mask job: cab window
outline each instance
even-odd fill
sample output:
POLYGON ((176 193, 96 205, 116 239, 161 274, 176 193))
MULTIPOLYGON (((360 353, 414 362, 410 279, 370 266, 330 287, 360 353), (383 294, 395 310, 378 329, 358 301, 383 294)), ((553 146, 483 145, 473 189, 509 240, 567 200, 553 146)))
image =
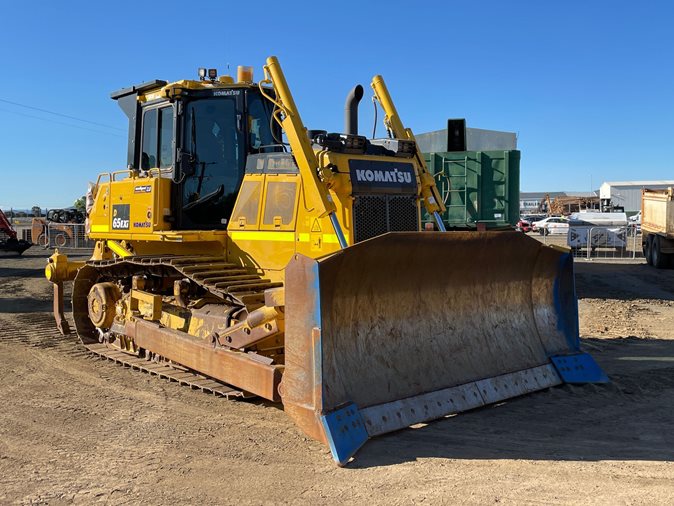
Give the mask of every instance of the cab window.
MULTIPOLYGON (((272 128, 277 128, 276 123, 271 117, 271 112, 268 101, 262 97, 257 93, 250 93, 247 95, 248 103, 248 124, 249 146, 249 152, 256 153, 263 151, 267 152, 279 150, 279 148, 271 149, 262 149, 279 143, 279 140, 275 140, 272 130, 272 128)), ((276 131, 277 139, 281 138, 280 134, 276 131)))
POLYGON ((142 136, 141 169, 146 170, 154 168, 170 168, 173 164, 173 140, 174 136, 173 117, 173 109, 170 105, 169 107, 155 108, 144 111, 142 125, 143 131, 142 136))
POLYGON ((159 167, 163 169, 171 167, 173 164, 173 142, 174 136, 173 109, 170 107, 167 107, 159 109, 159 144, 158 148, 159 160, 159 167))

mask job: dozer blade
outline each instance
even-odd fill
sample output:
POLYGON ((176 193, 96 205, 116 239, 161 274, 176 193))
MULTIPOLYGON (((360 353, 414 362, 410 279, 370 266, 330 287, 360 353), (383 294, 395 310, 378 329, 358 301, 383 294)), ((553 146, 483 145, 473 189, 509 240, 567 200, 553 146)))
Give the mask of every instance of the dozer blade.
POLYGON ((335 460, 342 466, 369 437, 560 384, 565 381, 577 383, 609 381, 589 355, 580 353, 577 304, 571 255, 516 232, 391 233, 366 241, 317 260, 296 254, 286 270, 286 320, 285 369, 281 389, 285 410, 306 433, 330 446, 335 460))

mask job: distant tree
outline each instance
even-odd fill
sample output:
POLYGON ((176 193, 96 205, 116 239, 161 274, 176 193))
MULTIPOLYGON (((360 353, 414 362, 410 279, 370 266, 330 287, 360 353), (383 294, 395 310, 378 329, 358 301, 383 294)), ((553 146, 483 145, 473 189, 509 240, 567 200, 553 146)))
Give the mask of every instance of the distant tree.
POLYGON ((31 209, 31 211, 34 217, 40 217, 41 215, 41 210, 40 206, 33 206, 31 209))
POLYGON ((83 213, 87 212, 86 211, 86 197, 82 196, 75 201, 73 205, 74 208, 83 213))

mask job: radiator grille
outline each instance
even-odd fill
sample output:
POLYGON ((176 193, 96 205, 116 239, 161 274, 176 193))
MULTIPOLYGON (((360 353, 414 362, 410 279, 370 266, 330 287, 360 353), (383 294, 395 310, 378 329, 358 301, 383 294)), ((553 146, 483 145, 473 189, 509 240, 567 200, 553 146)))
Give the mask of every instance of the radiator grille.
POLYGON ((408 195, 383 195, 359 195, 355 197, 353 210, 354 218, 354 229, 355 243, 375 237, 390 231, 419 231, 416 197, 408 195))

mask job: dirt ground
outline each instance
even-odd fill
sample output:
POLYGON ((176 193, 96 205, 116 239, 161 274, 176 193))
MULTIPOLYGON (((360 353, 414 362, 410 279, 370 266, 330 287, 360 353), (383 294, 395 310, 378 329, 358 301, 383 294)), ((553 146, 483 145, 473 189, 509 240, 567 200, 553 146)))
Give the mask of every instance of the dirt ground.
POLYGON ((281 409, 265 403, 227 401, 92 357, 72 337, 64 338, 53 330, 50 309, 51 288, 43 278, 44 251, 33 249, 20 258, 0 258, 0 503, 225 504, 296 503, 327 504, 341 503, 552 504, 667 504, 674 499, 674 271, 657 271, 643 264, 578 263, 576 267, 583 345, 609 373, 613 383, 606 386, 563 386, 371 440, 346 469, 334 465, 327 448, 303 436, 281 409))

